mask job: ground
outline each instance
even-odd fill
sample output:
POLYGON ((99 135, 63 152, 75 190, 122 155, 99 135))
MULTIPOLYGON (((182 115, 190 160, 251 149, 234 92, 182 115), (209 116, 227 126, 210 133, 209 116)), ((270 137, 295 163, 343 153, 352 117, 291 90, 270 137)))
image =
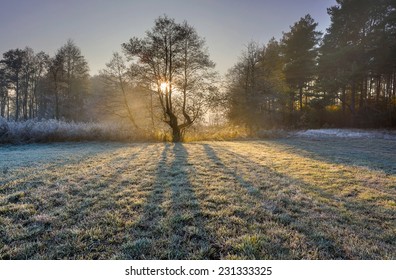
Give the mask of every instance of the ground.
POLYGON ((0 259, 396 259, 396 141, 387 139, 286 138, 277 140, 226 142, 203 142, 182 144, 160 143, 135 144, 111 143, 83 143, 8 145, 0 147, 0 259))

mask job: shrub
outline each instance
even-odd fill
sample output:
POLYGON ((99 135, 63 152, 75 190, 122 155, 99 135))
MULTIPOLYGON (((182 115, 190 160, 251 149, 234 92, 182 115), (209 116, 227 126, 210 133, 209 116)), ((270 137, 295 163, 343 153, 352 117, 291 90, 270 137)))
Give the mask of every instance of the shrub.
POLYGON ((138 132, 125 125, 112 123, 79 123, 54 120, 30 120, 18 122, 12 121, 8 121, 0 117, 0 143, 21 143, 44 142, 82 141, 129 141, 148 140, 149 136, 141 132, 138 132))

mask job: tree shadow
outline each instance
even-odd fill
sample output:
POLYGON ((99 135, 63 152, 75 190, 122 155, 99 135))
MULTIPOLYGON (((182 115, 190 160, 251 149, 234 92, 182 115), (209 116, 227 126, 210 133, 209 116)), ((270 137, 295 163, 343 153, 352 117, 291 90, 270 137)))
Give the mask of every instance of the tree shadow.
POLYGON ((330 163, 343 164, 368 168, 375 171, 382 171, 388 175, 396 175, 396 151, 395 149, 394 140, 378 139, 339 139, 335 138, 313 139, 306 139, 295 138, 291 139, 283 139, 269 140, 269 141, 292 149, 293 153, 306 157, 314 158, 323 161, 330 163))
POLYGON ((122 247, 123 256, 120 256, 124 259, 159 259, 157 247, 158 237, 162 235, 161 222, 166 214, 163 208, 164 196, 166 189, 162 178, 167 171, 167 163, 170 151, 170 144, 166 143, 157 164, 155 178, 150 187, 150 192, 143 207, 142 213, 129 232, 126 243, 122 247))
POLYGON ((236 173, 236 171, 226 166, 217 155, 213 148, 208 145, 209 144, 204 144, 203 146, 208 158, 214 162, 217 166, 221 167, 224 171, 232 176, 238 184, 245 188, 249 194, 253 196, 257 195, 261 195, 258 189, 254 187, 253 187, 252 183, 247 181, 242 177, 236 173))
POLYGON ((171 191, 171 207, 167 223, 168 223, 170 245, 169 250, 169 259, 220 259, 220 253, 215 241, 209 232, 205 228, 205 220, 195 191, 195 187, 190 180, 190 176, 195 176, 196 171, 193 165, 189 164, 188 159, 189 155, 184 145, 180 143, 175 143, 173 149, 174 159, 168 170, 172 178, 171 191))
MULTIPOLYGON (((237 164, 249 166, 248 173, 238 174, 236 170, 225 165, 216 153, 215 149, 204 143, 204 149, 208 157, 214 164, 219 165, 242 187, 257 201, 263 204, 263 210, 272 221, 297 231, 305 236, 310 250, 317 250, 320 254, 321 258, 330 259, 367 258, 371 255, 363 252, 358 256, 346 251, 342 245, 345 238, 350 237, 342 235, 348 232, 362 239, 372 239, 366 242, 380 243, 379 237, 384 217, 389 221, 393 219, 390 213, 385 214, 381 209, 369 214, 371 222, 367 222, 367 206, 362 202, 352 201, 346 199, 342 201, 342 209, 321 201, 323 197, 330 201, 340 202, 338 198, 323 190, 282 173, 277 172, 265 166, 260 165, 241 155, 227 149, 218 147, 221 152, 238 162, 237 164), (243 178, 258 173, 260 182, 252 182, 243 178), (288 188, 285 183, 301 186, 303 193, 288 188), (369 236, 361 230, 363 225, 369 232, 369 236)), ((394 242, 393 238, 382 242, 394 242)), ((278 252, 269 252, 276 256, 278 252)), ((280 248, 285 250, 287 256, 287 248, 280 248)), ((377 251, 378 256, 383 252, 377 251)))
MULTIPOLYGON (((14 259, 39 258, 62 259, 73 259, 84 258, 100 259, 108 258, 112 255, 104 248, 114 248, 115 241, 110 242, 106 235, 111 234, 116 235, 120 229, 116 227, 110 227, 106 214, 112 215, 115 210, 113 196, 109 195, 110 192, 117 193, 125 187, 116 184, 123 171, 127 170, 131 162, 137 158, 146 150, 148 145, 142 145, 128 155, 119 155, 103 162, 107 164, 114 163, 115 167, 111 172, 107 171, 105 179, 96 175, 97 166, 84 166, 86 169, 73 173, 73 179, 78 181, 73 183, 67 181, 61 176, 52 179, 33 191, 39 192, 35 195, 40 199, 31 202, 32 198, 28 192, 32 191, 24 186, 24 199, 32 203, 34 207, 34 213, 22 217, 18 216, 15 222, 21 225, 28 234, 23 239, 25 243, 32 245, 10 257, 14 259), (103 228, 110 231, 105 234, 95 234, 95 238, 90 237, 90 231, 99 231, 103 228), (79 180, 86 175, 90 175, 88 179, 79 180)), ((90 163, 90 159, 85 159, 82 163, 90 163)), ((73 161, 72 165, 77 164, 73 161)))
MULTIPOLYGON (((260 191, 260 190, 255 187, 253 183, 248 180, 246 180, 236 172, 236 170, 231 168, 224 164, 222 160, 218 156, 214 149, 208 144, 203 144, 204 150, 208 158, 217 166, 221 169, 223 173, 230 175, 232 179, 236 184, 243 188, 250 197, 254 200, 259 200, 263 205, 267 205, 269 208, 274 206, 273 202, 268 200, 260 191)), ((289 248, 281 244, 275 244, 275 243, 270 246, 266 246, 266 248, 261 248, 253 254, 254 258, 260 259, 262 254, 264 255, 262 251, 266 251, 265 255, 271 256, 275 259, 279 258, 275 256, 288 255, 289 253, 289 248)), ((236 213, 237 215, 242 216, 246 219, 250 219, 254 222, 261 219, 258 217, 250 217, 246 215, 242 215, 241 213, 236 213)), ((233 248, 228 248, 226 249, 232 251, 227 253, 235 253, 237 254, 241 252, 232 252, 235 251, 233 248)), ((266 217, 259 222, 266 223, 266 217)), ((251 235, 254 235, 255 233, 251 231, 251 235)))
POLYGON ((193 176, 195 172, 193 166, 188 163, 188 153, 182 143, 170 144, 166 143, 157 165, 156 172, 151 191, 143 207, 142 214, 131 229, 129 240, 122 247, 124 259, 219 259, 219 253, 211 236, 205 229, 204 220, 201 209, 189 176, 193 176))
MULTIPOLYGON (((40 169, 47 171, 51 171, 56 169, 61 168, 66 165, 81 165, 85 167, 88 162, 104 154, 100 149, 104 144, 95 144, 93 148, 87 148, 87 151, 85 151, 76 156, 70 157, 61 156, 57 155, 55 158, 53 155, 50 156, 57 159, 52 162, 44 165, 40 169)), ((44 183, 40 178, 44 175, 40 172, 36 172, 32 174, 23 169, 22 172, 17 172, 14 174, 8 174, 4 177, 0 176, 0 193, 8 191, 15 191, 24 187, 23 185, 13 186, 13 189, 7 187, 16 180, 20 180, 25 179, 30 187, 38 187, 44 185, 44 183)), ((108 147, 106 146, 106 153, 117 153, 118 151, 122 151, 126 147, 119 146, 118 145, 108 147)), ((53 147, 51 143, 47 149, 53 154, 57 146, 53 147)), ((31 162, 29 168, 33 168, 37 169, 36 165, 41 165, 42 163, 34 162, 34 166, 31 162)), ((148 145, 144 145, 139 148, 139 153, 145 149, 148 145)), ((110 158, 109 161, 116 161, 119 156, 115 158, 110 158)), ((39 146, 43 144, 34 144, 34 146, 39 146)), ((30 145, 26 145, 26 149, 29 149, 30 145)), ((57 177, 53 180, 60 180, 57 177)), ((72 147, 71 149, 76 149, 76 147, 72 147)), ((78 150, 72 152, 78 153, 78 150)), ((46 153, 50 154, 47 150, 46 153)), ((94 169, 95 167, 90 168, 94 169)))

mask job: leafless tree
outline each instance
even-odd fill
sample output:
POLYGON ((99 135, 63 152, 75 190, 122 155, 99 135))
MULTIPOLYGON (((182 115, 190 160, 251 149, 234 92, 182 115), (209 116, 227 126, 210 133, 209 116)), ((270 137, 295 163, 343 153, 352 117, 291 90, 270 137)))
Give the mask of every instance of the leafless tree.
POLYGON ((174 19, 164 16, 157 19, 154 26, 143 39, 133 38, 127 43, 122 45, 126 54, 134 63, 133 69, 143 85, 151 92, 157 96, 162 112, 162 120, 172 129, 172 138, 174 142, 182 141, 185 130, 193 124, 203 113, 208 95, 215 90, 214 83, 215 73, 213 72, 214 64, 210 59, 203 39, 199 37, 195 29, 185 22, 181 24, 176 23, 174 19))

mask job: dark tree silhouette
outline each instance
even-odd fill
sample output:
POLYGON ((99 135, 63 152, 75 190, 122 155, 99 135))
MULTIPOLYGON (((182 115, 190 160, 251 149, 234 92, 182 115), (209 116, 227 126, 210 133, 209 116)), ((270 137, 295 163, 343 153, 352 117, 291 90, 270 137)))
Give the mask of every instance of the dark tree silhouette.
POLYGON ((308 83, 314 79, 316 71, 317 45, 319 41, 321 33, 316 31, 315 30, 318 24, 314 21, 310 15, 307 15, 303 18, 302 18, 292 26, 290 31, 284 34, 282 41, 283 50, 285 62, 285 72, 286 80, 291 89, 291 111, 294 107, 294 101, 295 91, 298 91, 299 108, 301 112, 303 108, 303 99, 304 89, 307 87, 308 83))
POLYGON ((202 115, 206 98, 209 93, 214 90, 213 82, 214 74, 211 70, 214 66, 205 47, 205 41, 199 37, 195 29, 186 23, 179 24, 167 16, 157 18, 154 26, 143 39, 133 38, 127 43, 122 45, 127 56, 136 63, 134 69, 142 84, 157 95, 163 114, 163 120, 171 128, 173 141, 177 142, 182 140, 184 131, 194 123, 196 119, 202 115))
POLYGON ((10 50, 3 54, 3 60, 0 61, 4 66, 5 79, 9 89, 13 90, 15 93, 15 120, 18 121, 20 114, 21 87, 22 73, 23 64, 25 53, 22 49, 15 49, 14 50, 10 50))

